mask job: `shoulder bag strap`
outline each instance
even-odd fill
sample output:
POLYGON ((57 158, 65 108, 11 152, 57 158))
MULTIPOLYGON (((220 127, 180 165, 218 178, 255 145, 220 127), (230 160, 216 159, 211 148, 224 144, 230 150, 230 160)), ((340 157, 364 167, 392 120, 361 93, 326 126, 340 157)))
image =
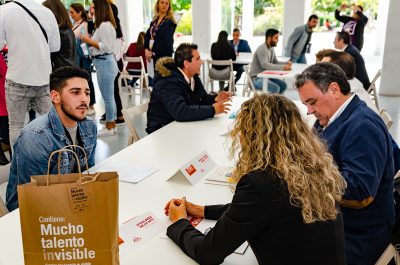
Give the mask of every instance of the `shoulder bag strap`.
POLYGON ((20 3, 16 1, 11 1, 14 3, 18 5, 24 9, 37 23, 39 26, 45 38, 47 43, 48 43, 48 37, 46 33, 46 32, 42 26, 39 21, 34 14, 23 5, 20 3))

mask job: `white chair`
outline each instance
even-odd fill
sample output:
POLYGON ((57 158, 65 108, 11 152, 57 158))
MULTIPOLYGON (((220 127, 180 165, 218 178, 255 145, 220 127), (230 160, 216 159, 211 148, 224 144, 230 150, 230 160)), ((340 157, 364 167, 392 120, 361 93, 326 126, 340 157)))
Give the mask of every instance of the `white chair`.
POLYGON ((391 127, 393 123, 392 119, 388 113, 385 109, 383 109, 380 111, 380 115, 384 122, 388 130, 389 128, 390 130, 390 126, 391 127))
POLYGON ((247 96, 249 97, 251 93, 257 94, 255 93, 257 93, 253 83, 252 79, 250 75, 250 67, 249 65, 245 65, 244 67, 245 79, 245 86, 244 84, 242 95, 243 97, 247 96))
POLYGON ((379 106, 377 94, 376 87, 376 82, 379 77, 380 77, 382 72, 380 68, 375 76, 372 81, 367 91, 369 93, 377 108, 379 111, 379 106))
POLYGON ((137 106, 132 107, 128 109, 122 109, 122 111, 125 121, 126 124, 130 130, 131 134, 128 139, 128 145, 132 144, 140 139, 134 125, 134 120, 136 116, 141 114, 147 112, 148 108, 148 102, 137 106))
POLYGON ((233 92, 234 88, 234 77, 233 64, 231 59, 229 60, 207 60, 208 70, 207 84, 211 83, 211 91, 213 91, 213 81, 227 81, 228 83, 229 91, 232 92, 233 92), (210 69, 211 69, 213 65, 220 66, 226 66, 230 67, 230 74, 228 79, 212 79, 210 76, 210 69))
POLYGON ((144 63, 142 57, 138 56, 140 57, 125 57, 124 60, 124 66, 123 70, 120 74, 118 81, 119 88, 122 89, 126 88, 128 90, 128 94, 132 96, 131 90, 131 88, 134 92, 136 87, 133 87, 129 85, 131 79, 134 78, 138 78, 139 80, 139 87, 137 87, 139 90, 140 103, 142 103, 143 94, 143 90, 145 89, 149 90, 148 85, 148 76, 145 70, 144 63), (130 63, 140 63, 141 67, 140 71, 138 68, 138 74, 130 74, 127 69, 127 65, 130 63))
POLYGON ((389 244, 389 245, 381 256, 375 264, 376 265, 387 265, 393 258, 394 260, 396 265, 400 265, 400 258, 399 254, 396 249, 392 244, 389 244))
MULTIPOLYGON (((5 189, 7 185, 9 177, 10 167, 11 164, 10 163, 8 164, 0 167, 0 187, 1 192, 5 195, 5 189)), ((8 210, 5 205, 3 198, 3 194, 0 197, 0 217, 3 216, 8 213, 8 210)))

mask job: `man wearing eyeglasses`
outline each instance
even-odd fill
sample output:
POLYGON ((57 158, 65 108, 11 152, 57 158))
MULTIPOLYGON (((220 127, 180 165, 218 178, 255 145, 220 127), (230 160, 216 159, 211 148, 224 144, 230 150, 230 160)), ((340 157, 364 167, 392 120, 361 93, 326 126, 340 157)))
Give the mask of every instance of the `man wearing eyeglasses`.
POLYGON ((365 265, 374 264, 389 244, 391 233, 391 227, 394 221, 393 186, 394 167, 391 137, 381 118, 353 93, 344 73, 338 66, 331 63, 320 63, 309 67, 296 77, 296 85, 301 100, 307 107, 309 115, 314 115, 317 119, 314 129, 327 144, 328 148, 347 183, 347 187, 340 204, 343 215, 346 244, 346 252, 347 264, 361 264, 365 265))

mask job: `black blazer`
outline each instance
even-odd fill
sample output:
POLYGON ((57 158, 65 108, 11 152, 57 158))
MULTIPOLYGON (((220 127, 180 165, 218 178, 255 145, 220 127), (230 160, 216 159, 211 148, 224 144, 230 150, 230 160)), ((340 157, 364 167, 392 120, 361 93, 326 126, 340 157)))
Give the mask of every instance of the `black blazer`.
POLYGON ((370 84, 369 78, 366 69, 364 60, 359 51, 356 47, 350 44, 349 44, 344 51, 350 54, 353 58, 356 66, 356 71, 355 76, 362 84, 366 91, 369 88, 370 84))
POLYGON ((319 265, 346 265, 344 250, 344 235, 342 218, 340 214, 336 221, 319 222, 304 224, 301 214, 301 209, 292 205, 289 201, 289 197, 286 185, 281 180, 267 172, 259 172, 246 175, 238 183, 232 202, 228 205, 210 206, 205 207, 205 217, 209 219, 218 219, 217 225, 205 236, 197 230, 186 219, 182 219, 169 226, 166 234, 181 247, 184 252, 200 264, 220 264, 243 243, 247 240, 260 264, 272 264, 289 265, 296 264, 319 265))
MULTIPOLYGON (((155 54, 153 57, 154 64, 160 57, 172 57, 173 51, 173 45, 174 41, 173 37, 177 25, 171 20, 167 19, 160 26, 156 34, 153 45, 152 50, 155 54)), ((151 40, 150 30, 151 26, 158 20, 153 20, 151 23, 149 28, 146 33, 145 38, 145 42, 144 47, 149 50, 150 38, 151 40)))

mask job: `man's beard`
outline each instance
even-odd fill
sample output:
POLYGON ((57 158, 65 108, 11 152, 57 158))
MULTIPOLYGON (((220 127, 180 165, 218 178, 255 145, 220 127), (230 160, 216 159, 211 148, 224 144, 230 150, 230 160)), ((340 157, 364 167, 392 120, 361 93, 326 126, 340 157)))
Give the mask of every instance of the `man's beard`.
MULTIPOLYGON (((61 109, 67 117, 74 121, 78 122, 82 121, 86 118, 86 114, 85 117, 81 118, 78 117, 74 115, 70 112, 69 112, 67 107, 66 106, 62 101, 61 104, 61 109)), ((87 105, 85 104, 80 105, 83 106, 83 105, 88 109, 87 105)))

